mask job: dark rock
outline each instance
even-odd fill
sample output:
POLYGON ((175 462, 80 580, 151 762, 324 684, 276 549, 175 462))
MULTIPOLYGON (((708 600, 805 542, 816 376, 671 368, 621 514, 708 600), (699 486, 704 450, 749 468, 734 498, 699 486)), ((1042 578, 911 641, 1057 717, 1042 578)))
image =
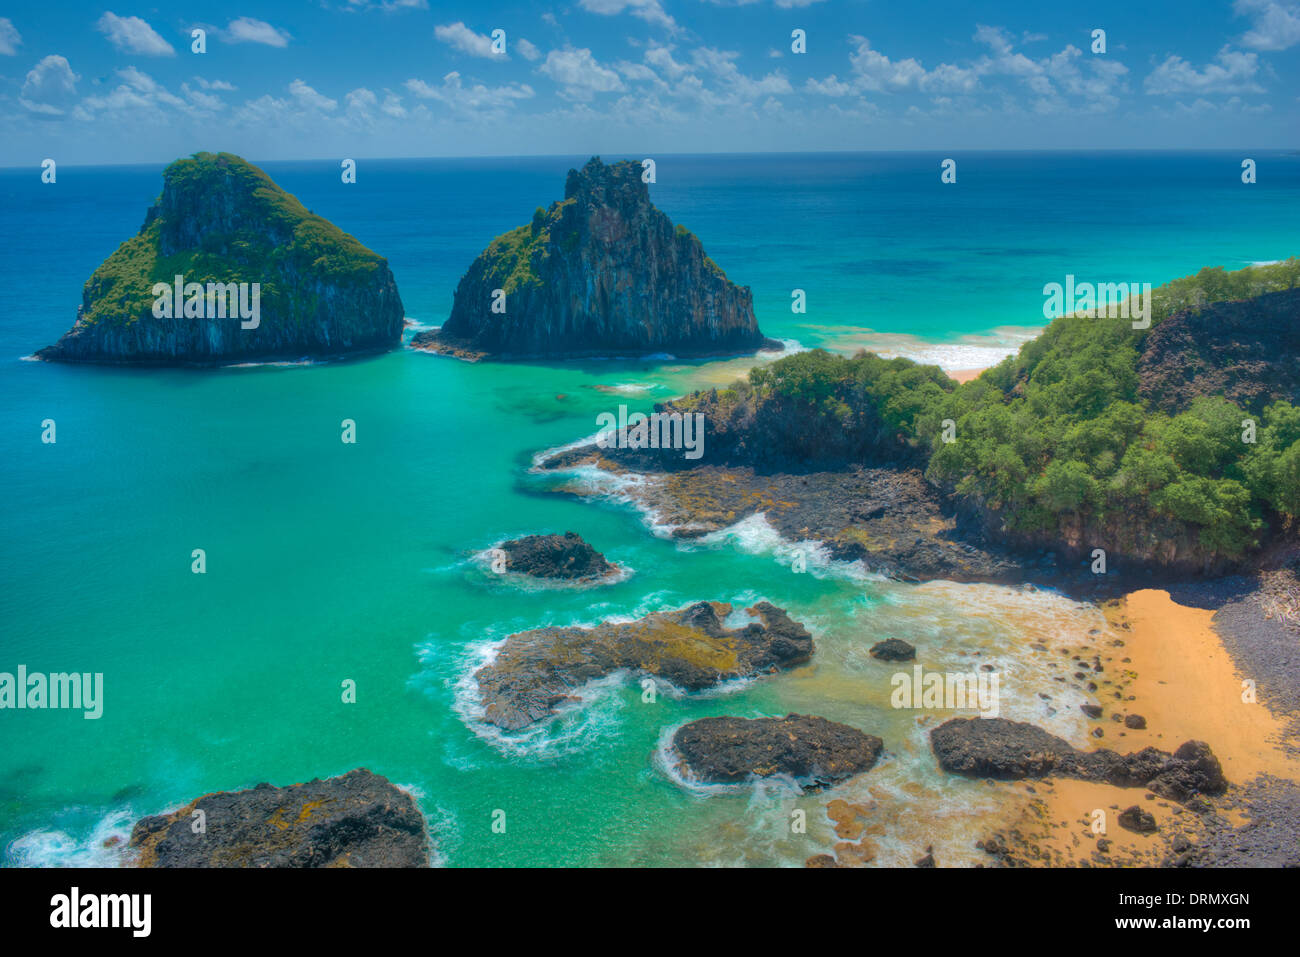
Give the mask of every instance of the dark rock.
POLYGON ((383 777, 362 768, 334 778, 283 787, 261 784, 251 790, 211 793, 170 814, 142 818, 134 827, 128 846, 138 854, 136 863, 142 867, 428 867, 428 840, 424 820, 413 799, 383 777), (194 833, 195 810, 203 811, 204 832, 194 833))
POLYGON ((441 328, 415 336, 413 346, 475 358, 574 357, 666 353, 695 356, 748 352, 781 345, 763 337, 755 320, 749 287, 735 286, 705 253, 699 239, 653 207, 639 162, 625 161, 607 165, 594 157, 580 170, 569 170, 564 199, 536 212, 531 223, 497 237, 473 263, 456 288, 451 314, 441 328), (505 292, 505 313, 492 311, 495 289, 505 292))
POLYGON ((1124 723, 1126 728, 1137 730, 1141 730, 1146 728, 1146 721, 1143 716, 1136 714, 1129 714, 1124 717, 1124 723))
POLYGON ((895 662, 909 661, 915 659, 915 647, 905 641, 895 638, 889 638, 875 644, 870 648, 869 652, 872 657, 881 660, 895 662))
POLYGON ((498 547, 507 554, 505 564, 508 571, 540 578, 575 580, 586 580, 603 578, 614 574, 618 569, 575 532, 567 532, 562 535, 532 535, 502 543, 498 547))
POLYGON ((1173 755, 1150 747, 1124 756, 1109 750, 1081 751, 1034 725, 997 718, 951 719, 930 732, 931 747, 943 768, 952 773, 1005 780, 1032 777, 1067 776, 1125 787, 1145 787, 1164 797, 1186 803, 1198 795, 1223 793, 1226 785, 1219 762, 1204 742, 1187 741, 1173 755))
POLYGON ((605 622, 593 627, 547 627, 508 636, 494 660, 475 673, 488 722, 508 730, 517 730, 553 714, 555 708, 588 682, 624 669, 658 677, 690 692, 706 689, 728 679, 768 673, 808 661, 814 648, 811 634, 782 610, 764 601, 745 611, 758 619, 736 628, 727 628, 722 620, 734 610, 729 604, 701 602, 682 610, 653 614, 633 622, 605 622))
POLYGON ((676 731, 672 745, 688 772, 697 780, 712 783, 737 783, 753 777, 788 775, 810 790, 837 782, 869 770, 875 764, 883 747, 881 739, 849 726, 819 717, 791 714, 783 718, 710 717, 691 722, 676 731))
POLYGON ((1118 818, 1118 823, 1126 829, 1139 833, 1154 833, 1158 828, 1154 816, 1137 805, 1133 805, 1121 812, 1118 818))
POLYGON ((1090 718, 1094 719, 1098 719, 1102 716, 1103 710, 1100 706, 1091 704, 1084 704, 1079 707, 1083 713, 1090 718))
POLYGON ((1264 294, 1247 300, 1218 302, 1198 309, 1186 309, 1157 324, 1144 339, 1138 365, 1140 395, 1156 409, 1172 414, 1186 410, 1197 396, 1223 397, 1256 415, 1270 402, 1279 399, 1300 403, 1300 325, 1295 321, 1300 312, 1300 288, 1264 294))

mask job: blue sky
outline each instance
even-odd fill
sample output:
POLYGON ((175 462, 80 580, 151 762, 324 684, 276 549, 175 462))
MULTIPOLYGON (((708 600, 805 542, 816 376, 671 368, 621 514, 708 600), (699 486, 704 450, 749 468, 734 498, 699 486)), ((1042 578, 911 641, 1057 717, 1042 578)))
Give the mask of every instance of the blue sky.
POLYGON ((1300 137, 1300 0, 1048 3, 885 2, 881 0, 572 0, 568 2, 377 0, 149 6, 100 1, 0 7, 0 164, 161 162, 202 149, 223 149, 260 159, 538 154, 799 151, 863 149, 1295 148, 1300 137), (191 30, 206 30, 206 53, 191 52, 191 30), (505 31, 505 54, 492 52, 491 33, 505 31), (806 33, 806 53, 793 52, 791 32, 806 33), (1106 31, 1106 52, 1092 52, 1095 29, 1106 31))

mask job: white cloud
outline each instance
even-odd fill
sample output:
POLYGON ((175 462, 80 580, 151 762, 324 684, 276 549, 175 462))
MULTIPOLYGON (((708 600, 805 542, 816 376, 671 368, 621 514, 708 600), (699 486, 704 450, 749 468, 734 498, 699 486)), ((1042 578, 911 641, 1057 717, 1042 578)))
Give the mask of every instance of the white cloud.
POLYGON ((239 17, 228 24, 224 35, 228 42, 237 43, 252 43, 281 48, 288 46, 289 36, 287 32, 273 26, 266 22, 248 17, 239 17))
POLYGON ((482 84, 465 85, 459 72, 453 71, 444 76, 441 86, 434 86, 418 79, 408 79, 405 84, 406 89, 417 98, 441 101, 456 110, 470 112, 499 112, 518 100, 531 98, 536 94, 528 84, 508 84, 493 88, 482 84))
POLYGON ((562 94, 576 100, 590 100, 594 94, 622 90, 623 84, 616 72, 598 63, 588 48, 552 50, 538 70, 562 86, 562 94))
POLYGON ((1257 54, 1234 51, 1226 46, 1219 51, 1214 62, 1199 70, 1178 56, 1170 55, 1146 78, 1144 86, 1147 93, 1159 95, 1178 94, 1220 95, 1265 92, 1256 80, 1260 67, 1257 54))
POLYGON ((16 55, 17 48, 22 42, 19 32, 8 18, 0 18, 0 55, 16 55))
POLYGON ((435 28, 435 37, 441 42, 469 55, 487 58, 496 56, 492 50, 492 42, 489 36, 475 32, 459 21, 451 24, 440 25, 435 28))
POLYGON ((1241 44, 1258 50, 1273 51, 1283 50, 1300 43, 1300 4, 1278 0, 1236 0, 1234 11, 1237 15, 1250 17, 1252 22, 1251 29, 1241 37, 1241 44))
POLYGON ((526 60, 533 61, 539 59, 541 55, 540 50, 532 43, 524 38, 519 38, 515 43, 515 47, 526 60))
POLYGON ((338 105, 337 101, 321 94, 302 80, 296 78, 289 84, 289 91, 301 105, 307 108, 324 112, 331 112, 336 109, 338 105))
POLYGON ((29 110, 36 113, 53 116, 63 115, 71 106, 76 95, 76 84, 81 78, 71 70, 67 59, 59 55, 47 55, 27 74, 20 93, 20 103, 29 110))
POLYGON ((96 27, 100 32, 104 33, 115 48, 122 52, 156 56, 175 56, 175 49, 166 41, 144 20, 136 16, 120 17, 111 12, 105 12, 96 23, 96 27))
POLYGON ((236 90, 235 86, 226 81, 220 80, 211 81, 199 76, 195 76, 194 80, 201 89, 207 90, 230 91, 236 90))
POLYGON ((580 0, 580 6, 589 12, 609 16, 627 12, 647 22, 661 26, 671 30, 676 30, 678 26, 673 18, 667 14, 658 0, 580 0))

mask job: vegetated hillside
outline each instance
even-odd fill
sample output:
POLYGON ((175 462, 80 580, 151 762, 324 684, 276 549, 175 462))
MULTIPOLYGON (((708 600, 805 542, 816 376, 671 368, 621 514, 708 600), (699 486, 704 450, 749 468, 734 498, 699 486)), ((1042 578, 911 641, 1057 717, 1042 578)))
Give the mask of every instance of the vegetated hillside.
POLYGON ((756 467, 778 468, 802 456, 821 466, 917 458, 927 463, 926 475, 962 512, 1011 545, 1055 547, 1086 554, 1098 546, 1117 557, 1190 570, 1213 568, 1243 556, 1300 515, 1300 410, 1295 405, 1295 336, 1300 258, 1234 272, 1212 267, 1154 289, 1151 329, 1134 330, 1130 320, 1067 316, 1054 321, 1017 354, 960 387, 934 368, 863 354, 847 359, 818 350, 781 359, 728 389, 697 393, 671 405, 676 409, 706 412, 709 419, 709 462, 743 460, 756 467), (1267 339, 1274 354, 1264 366, 1253 338, 1267 339), (1170 369, 1195 356, 1195 371, 1178 377, 1170 369), (943 441, 946 421, 953 441, 943 441))
POLYGON ((326 219, 310 212, 259 168, 234 154, 201 152, 170 164, 164 172, 162 193, 148 211, 140 232, 121 244, 85 283, 75 325, 54 344, 36 353, 46 360, 132 364, 210 364, 239 359, 317 357, 381 351, 399 345, 405 315, 388 262, 326 219), (179 274, 187 288, 203 289, 202 315, 154 315, 155 283, 171 285, 179 274), (214 315, 221 296, 207 284, 259 284, 260 312, 256 326, 244 327, 239 316, 224 308, 214 315))

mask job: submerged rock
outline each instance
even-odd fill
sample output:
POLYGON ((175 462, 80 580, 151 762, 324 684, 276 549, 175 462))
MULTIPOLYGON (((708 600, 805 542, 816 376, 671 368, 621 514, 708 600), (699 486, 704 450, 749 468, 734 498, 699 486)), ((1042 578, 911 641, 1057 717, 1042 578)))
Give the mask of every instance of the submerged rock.
POLYGON ((1188 741, 1171 754, 1151 747, 1124 756, 1109 750, 1079 751, 1055 735, 1033 725, 1000 718, 951 719, 933 730, 930 735, 932 749, 944 770, 968 776, 1011 780, 1029 777, 1066 776, 1124 787, 1145 787, 1159 795, 1181 802, 1198 795, 1223 793, 1227 783, 1218 760, 1205 742, 1188 741))
POLYGON ((75 325, 54 344, 35 353, 45 360, 120 364, 199 365, 270 359, 326 358, 391 349, 400 343, 405 312, 387 261, 283 191, 261 169, 230 153, 200 153, 167 166, 161 196, 149 210, 139 234, 123 243, 86 282, 75 325), (156 282, 173 287, 181 275, 182 309, 176 311, 174 295, 154 291, 156 282), (251 310, 254 284, 258 284, 257 314, 250 319, 239 312, 241 302, 251 310), (166 316, 154 315, 158 298, 168 299, 166 316), (237 286, 245 283, 242 301, 237 286))
POLYGON ((700 602, 681 610, 653 614, 632 622, 604 622, 594 627, 547 627, 510 635, 492 662, 475 672, 487 721, 506 730, 517 730, 553 714, 557 705, 573 698, 576 691, 587 683, 624 669, 658 677, 690 692, 705 689, 729 679, 772 672, 809 661, 813 648, 811 634, 782 610, 764 601, 744 611, 759 619, 731 629, 722 620, 733 612, 731 604, 700 602))
POLYGON ((881 739, 852 727, 815 716, 791 714, 781 718, 710 717, 691 722, 676 731, 672 746, 693 778, 706 783, 737 783, 756 777, 786 775, 795 779, 807 790, 829 785, 869 770, 876 763, 883 746, 881 739))
POLYGON ((169 814, 146 817, 135 823, 129 843, 142 867, 427 867, 429 847, 424 820, 412 797, 366 769, 356 769, 342 776, 283 787, 261 784, 249 790, 210 793, 169 814), (195 811, 202 811, 203 832, 194 833, 195 811))
POLYGON ((506 554, 505 565, 507 571, 539 578, 573 580, 599 579, 615 574, 618 568, 573 531, 562 534, 532 535, 505 542, 498 546, 506 554))
POLYGON ((757 327, 749 288, 735 285, 705 253, 699 240, 652 205, 640 164, 629 160, 608 165, 593 157, 581 170, 569 170, 564 199, 536 211, 531 222, 494 239, 458 283, 450 316, 441 328, 416 335, 411 345, 470 358, 575 357, 664 353, 692 356, 750 352, 779 344, 766 339, 757 327))

